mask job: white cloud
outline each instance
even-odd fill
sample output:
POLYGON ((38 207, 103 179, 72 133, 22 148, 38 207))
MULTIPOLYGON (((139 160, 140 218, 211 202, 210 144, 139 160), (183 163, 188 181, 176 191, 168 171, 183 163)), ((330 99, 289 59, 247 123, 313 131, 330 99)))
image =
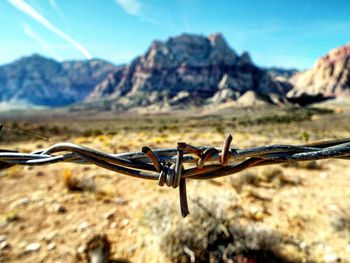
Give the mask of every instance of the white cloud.
POLYGON ((49 0, 49 3, 52 8, 57 11, 59 11, 59 8, 57 4, 56 0, 49 0))
POLYGON ((49 4, 51 7, 66 25, 67 19, 65 15, 60 8, 57 3, 56 0, 49 0, 49 4))
POLYGON ((24 25, 23 28, 24 33, 28 36, 36 41, 41 47, 42 48, 54 58, 57 60, 62 60, 62 59, 55 51, 51 44, 50 44, 42 37, 37 33, 31 29, 28 25, 24 25))
POLYGON ((141 16, 142 15, 141 12, 142 7, 141 3, 137 0, 116 0, 116 3, 127 13, 131 15, 137 16, 141 16))
POLYGON ((7 0, 9 3, 19 10, 32 18, 52 32, 58 36, 77 49, 82 55, 88 59, 92 58, 91 54, 78 42, 74 39, 55 26, 25 1, 23 0, 7 0))

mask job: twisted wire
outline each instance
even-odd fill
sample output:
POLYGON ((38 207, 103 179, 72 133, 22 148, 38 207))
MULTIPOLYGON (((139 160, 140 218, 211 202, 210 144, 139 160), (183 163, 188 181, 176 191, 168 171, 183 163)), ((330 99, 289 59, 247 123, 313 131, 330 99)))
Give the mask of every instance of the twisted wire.
POLYGON ((177 148, 157 149, 152 150, 148 147, 143 147, 141 152, 132 152, 117 154, 109 154, 82 146, 70 143, 58 143, 46 149, 38 150, 31 153, 22 153, 4 149, 0 149, 0 171, 18 165, 35 166, 53 164, 64 162, 82 164, 92 164, 122 174, 138 178, 153 180, 157 180, 160 186, 166 186, 179 189, 181 214, 185 217, 189 214, 186 190, 186 179, 195 179, 199 180, 216 178, 233 174, 240 172, 251 167, 284 163, 294 161, 301 161, 327 159, 350 159, 350 138, 311 143, 298 146, 278 144, 261 146, 245 149, 230 148, 233 136, 229 135, 225 140, 222 148, 206 146, 193 146, 183 142, 179 142, 177 148), (185 168, 185 164, 190 167, 185 168))

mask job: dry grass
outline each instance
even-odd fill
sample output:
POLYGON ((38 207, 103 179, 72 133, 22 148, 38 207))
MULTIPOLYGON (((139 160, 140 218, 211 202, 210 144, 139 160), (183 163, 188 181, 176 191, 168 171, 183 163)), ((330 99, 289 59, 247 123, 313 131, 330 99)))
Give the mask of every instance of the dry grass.
POLYGON ((68 190, 73 191, 81 191, 96 192, 96 186, 95 179, 91 176, 89 176, 85 174, 74 174, 74 172, 70 169, 65 168, 63 172, 63 181, 68 190))
POLYGON ((193 201, 196 205, 193 209, 193 214, 182 222, 176 220, 178 211, 170 208, 168 204, 164 203, 159 206, 152 207, 145 212, 144 220, 148 226, 152 229, 154 235, 159 237, 158 241, 161 248, 169 260, 173 262, 229 262, 229 259, 239 262, 288 262, 288 259, 283 257, 279 252, 279 247, 282 241, 286 242, 286 237, 272 229, 255 223, 243 224, 239 222, 239 219, 235 213, 230 216, 221 202, 207 199, 198 199, 193 201))
MULTIPOLYGON (((0 174, 0 204, 1 218, 7 222, 0 226, 0 236, 4 236, 11 247, 0 251, 0 262, 76 262, 76 250, 88 241, 91 233, 105 233, 112 245, 111 257, 127 259, 133 262, 160 262, 177 261, 188 262, 195 257, 197 261, 258 262, 324 262, 328 259, 340 257, 343 262, 349 262, 350 254, 349 216, 340 208, 350 197, 350 167, 347 161, 337 160, 316 162, 306 162, 284 166, 258 167, 229 177, 207 181, 189 181, 188 188, 191 214, 185 219, 179 217, 177 191, 158 187, 157 183, 126 177, 95 167, 61 164, 31 168, 15 167, 0 174), (24 253, 25 245, 36 242, 41 244, 40 252, 24 253), (56 212, 59 205, 65 208, 65 213, 56 212), (26 197, 29 202, 13 206, 26 197), (20 218, 12 221, 11 211, 20 218)), ((346 109, 332 113, 312 110, 273 109, 224 111, 222 114, 206 115, 199 112, 157 116, 116 116, 73 119, 60 116, 52 121, 48 116, 36 117, 5 118, 0 148, 31 151, 61 141, 75 142, 90 147, 113 153, 140 150, 140 146, 161 147, 174 147, 179 140, 196 145, 222 146, 225 133, 232 133, 234 138, 232 146, 238 148, 278 143, 295 144, 322 139, 349 137, 350 110, 346 109)))
POLYGON ((290 176, 285 174, 281 168, 277 167, 266 167, 256 172, 247 171, 230 177, 230 184, 234 187, 237 192, 242 192, 243 188, 247 186, 261 187, 266 188, 279 188, 288 185, 300 185, 302 182, 301 178, 297 175, 290 176))
POLYGON ((309 160, 311 161, 295 162, 291 162, 281 165, 284 167, 291 167, 303 169, 314 170, 322 170, 322 166, 318 162, 314 160, 309 160))

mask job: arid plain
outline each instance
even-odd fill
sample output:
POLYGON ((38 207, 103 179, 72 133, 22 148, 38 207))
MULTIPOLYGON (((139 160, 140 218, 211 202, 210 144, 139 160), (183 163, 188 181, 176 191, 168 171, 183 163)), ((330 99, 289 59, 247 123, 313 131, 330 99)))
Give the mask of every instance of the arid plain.
MULTIPOLYGON (((178 190, 158 186, 157 182, 132 178, 90 165, 62 164, 34 167, 14 167, 0 173, 0 262, 74 262, 84 260, 84 250, 87 240, 96 233, 106 234, 112 245, 111 262, 190 262, 194 255, 196 261, 225 262, 350 262, 350 163, 346 160, 323 160, 253 168, 238 174, 218 179, 203 181, 189 180, 187 189, 191 214, 183 220, 179 211, 178 190)), ((1 135, 0 148, 28 152, 44 148, 58 142, 70 142, 110 153, 117 153, 140 150, 143 145, 153 148, 175 147, 177 142, 182 141, 194 145, 208 145, 221 147, 226 134, 233 134, 232 148, 244 148, 269 144, 299 144, 315 141, 350 137, 350 107, 342 104, 325 103, 313 108, 283 108, 275 107, 222 109, 156 114, 91 113, 83 116, 70 112, 70 117, 59 111, 17 116, 4 114, 1 119, 4 126, 1 135)))

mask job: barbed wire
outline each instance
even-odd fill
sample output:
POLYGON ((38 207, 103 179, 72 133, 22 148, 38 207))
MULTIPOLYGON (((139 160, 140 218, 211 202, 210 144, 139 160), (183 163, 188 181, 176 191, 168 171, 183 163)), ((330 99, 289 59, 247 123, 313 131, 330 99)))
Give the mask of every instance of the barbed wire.
POLYGON ((333 158, 350 160, 350 138, 310 143, 298 146, 278 144, 268 145, 245 149, 230 148, 232 136, 228 134, 221 148, 206 146, 193 146, 183 142, 179 142, 176 148, 156 149, 152 150, 148 147, 143 147, 141 152, 132 152, 117 154, 110 154, 71 143, 58 143, 46 149, 35 151, 31 153, 22 153, 15 151, 0 149, 0 170, 6 169, 15 165, 38 166, 65 162, 83 164, 92 164, 122 174, 138 178, 156 180, 160 186, 179 188, 180 204, 181 215, 185 218, 189 213, 186 189, 186 179, 194 179, 201 180, 222 177, 240 172, 251 167, 284 163, 294 161, 301 161, 327 159, 333 158))

